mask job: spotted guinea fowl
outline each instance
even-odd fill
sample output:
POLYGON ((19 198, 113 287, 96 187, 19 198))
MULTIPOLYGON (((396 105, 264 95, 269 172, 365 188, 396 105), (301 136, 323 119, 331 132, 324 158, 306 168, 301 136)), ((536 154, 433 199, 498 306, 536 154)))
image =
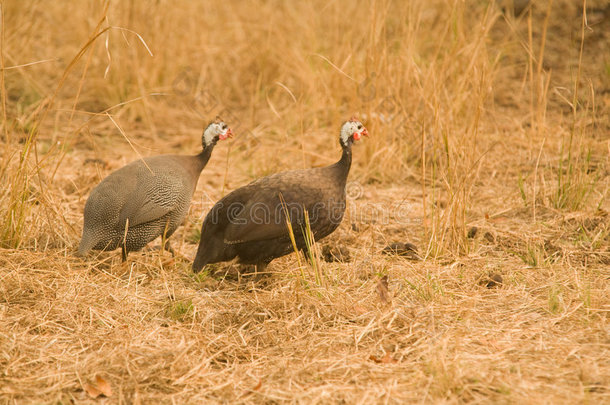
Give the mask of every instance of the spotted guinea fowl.
POLYGON ((256 265, 257 271, 261 271, 274 259, 290 253, 293 249, 286 222, 286 213, 288 213, 298 249, 304 249, 306 245, 303 233, 306 209, 314 239, 319 240, 330 234, 339 226, 344 214, 346 194, 345 189, 352 158, 352 144, 364 135, 369 135, 362 123, 353 118, 343 124, 340 133, 340 143, 343 151, 341 158, 337 163, 326 167, 282 172, 259 179, 230 193, 216 203, 206 217, 202 226, 201 238, 192 268, 198 273, 206 264, 232 260, 237 257, 242 264, 256 265))
MULTIPOLYGON (((169 238, 183 221, 186 215, 201 172, 207 163, 218 140, 223 140, 232 135, 231 129, 218 118, 214 122, 210 123, 204 131, 202 138, 203 151, 197 155, 163 155, 150 157, 133 162, 112 173, 93 189, 85 205, 83 234, 78 250, 78 255, 83 256, 92 249, 97 250, 113 250, 120 247, 122 251, 122 260, 125 261, 129 252, 139 250, 159 236, 169 238)), ((167 240, 164 248, 173 252, 167 240)))

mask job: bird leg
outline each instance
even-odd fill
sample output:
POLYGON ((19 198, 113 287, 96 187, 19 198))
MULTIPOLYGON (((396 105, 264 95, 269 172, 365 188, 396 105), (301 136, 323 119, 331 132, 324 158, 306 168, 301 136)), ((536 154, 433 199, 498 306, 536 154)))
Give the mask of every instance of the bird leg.
POLYGON ((270 262, 260 262, 262 263, 257 263, 255 266, 255 273, 259 273, 258 275, 262 274, 265 270, 269 263, 270 262))
POLYGON ((127 259, 128 252, 127 252, 125 244, 122 244, 121 247, 121 251, 122 263, 124 263, 127 259))
POLYGON ((126 219, 125 228, 122 244, 121 246, 122 252, 122 262, 124 263, 127 259, 127 255, 128 253, 126 247, 126 242, 129 226, 129 218, 126 219))
POLYGON ((261 262, 254 265, 242 265, 239 271, 240 275, 244 274, 248 276, 255 276, 253 277, 258 278, 261 276, 265 275, 265 270, 269 263, 270 262, 261 262))
POLYGON ((246 264, 239 265, 238 272, 239 276, 244 275, 250 276, 256 274, 256 265, 246 264))
POLYGON ((269 262, 261 262, 256 264, 256 272, 259 273, 264 273, 268 265, 269 267, 269 262))
POLYGON ((172 248, 170 244, 169 239, 173 233, 173 231, 169 231, 169 225, 170 227, 169 220, 165 223, 165 228, 161 236, 161 238, 162 246, 161 251, 164 249, 172 254, 172 257, 175 257, 175 252, 173 248, 172 248))
POLYGON ((169 252, 170 252, 173 258, 174 256, 175 258, 176 254, 175 250, 171 247, 169 239, 165 241, 164 249, 169 252))

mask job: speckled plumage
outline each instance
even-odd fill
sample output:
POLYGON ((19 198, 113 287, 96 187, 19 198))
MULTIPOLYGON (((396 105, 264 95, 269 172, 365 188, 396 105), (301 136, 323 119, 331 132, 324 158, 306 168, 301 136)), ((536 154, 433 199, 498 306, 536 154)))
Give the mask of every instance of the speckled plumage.
POLYGON ((264 268, 270 261, 294 251, 287 229, 285 212, 280 197, 282 197, 289 214, 298 249, 305 249, 304 226, 304 209, 307 210, 310 224, 315 240, 319 240, 332 233, 339 225, 343 217, 346 200, 345 187, 351 163, 351 149, 354 138, 341 141, 343 151, 341 159, 336 163, 328 167, 283 172, 259 179, 232 192, 216 203, 206 217, 202 226, 201 239, 193 266, 195 272, 200 271, 206 264, 232 260, 237 257, 242 264, 256 264, 259 269, 264 268))
POLYGON ((112 173, 93 189, 85 205, 83 233, 78 251, 79 256, 83 256, 92 249, 97 250, 113 250, 121 247, 124 261, 129 252, 139 250, 153 240, 160 236, 170 237, 181 224, 188 213, 189 206, 201 172, 208 161, 218 137, 209 143, 200 154, 192 156, 182 155, 165 155, 150 157, 133 162, 112 173))

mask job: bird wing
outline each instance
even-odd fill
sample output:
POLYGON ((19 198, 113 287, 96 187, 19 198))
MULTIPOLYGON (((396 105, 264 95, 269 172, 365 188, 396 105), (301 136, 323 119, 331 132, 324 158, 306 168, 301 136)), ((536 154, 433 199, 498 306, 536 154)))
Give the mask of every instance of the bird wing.
POLYGON ((154 177, 154 181, 150 181, 150 178, 139 182, 134 193, 127 199, 120 212, 119 223, 123 225, 128 218, 129 220, 128 226, 131 227, 159 219, 176 209, 185 186, 182 180, 177 176, 172 176, 171 173, 160 173, 156 172, 154 177))
POLYGON ((224 242, 228 244, 234 244, 252 241, 266 240, 289 236, 286 220, 287 211, 295 235, 301 235, 301 227, 304 222, 304 208, 311 215, 313 208, 312 204, 320 201, 323 197, 323 191, 312 182, 305 184, 293 181, 276 181, 285 179, 280 178, 262 178, 267 181, 257 182, 237 190, 235 198, 228 198, 224 210, 229 222, 224 231, 224 242))
POLYGON ((289 235, 287 226, 285 221, 282 217, 278 217, 278 222, 265 222, 254 219, 248 215, 249 207, 245 207, 243 211, 236 217, 232 221, 225 229, 224 236, 224 242, 228 244, 234 244, 252 241, 275 239, 283 236, 287 237, 289 235))

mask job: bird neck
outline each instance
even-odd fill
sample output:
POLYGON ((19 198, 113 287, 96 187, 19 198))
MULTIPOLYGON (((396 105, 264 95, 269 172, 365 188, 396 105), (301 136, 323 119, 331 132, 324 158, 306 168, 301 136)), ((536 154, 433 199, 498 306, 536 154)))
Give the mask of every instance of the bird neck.
POLYGON ((199 171, 203 170, 210 158, 216 142, 212 142, 211 144, 204 146, 204 148, 201 153, 197 155, 197 159, 200 164, 199 171))
POLYGON ((334 166, 337 171, 338 171, 339 175, 342 180, 346 181, 351 166, 352 158, 352 142, 348 141, 348 145, 341 143, 342 149, 342 155, 340 159, 334 166))

